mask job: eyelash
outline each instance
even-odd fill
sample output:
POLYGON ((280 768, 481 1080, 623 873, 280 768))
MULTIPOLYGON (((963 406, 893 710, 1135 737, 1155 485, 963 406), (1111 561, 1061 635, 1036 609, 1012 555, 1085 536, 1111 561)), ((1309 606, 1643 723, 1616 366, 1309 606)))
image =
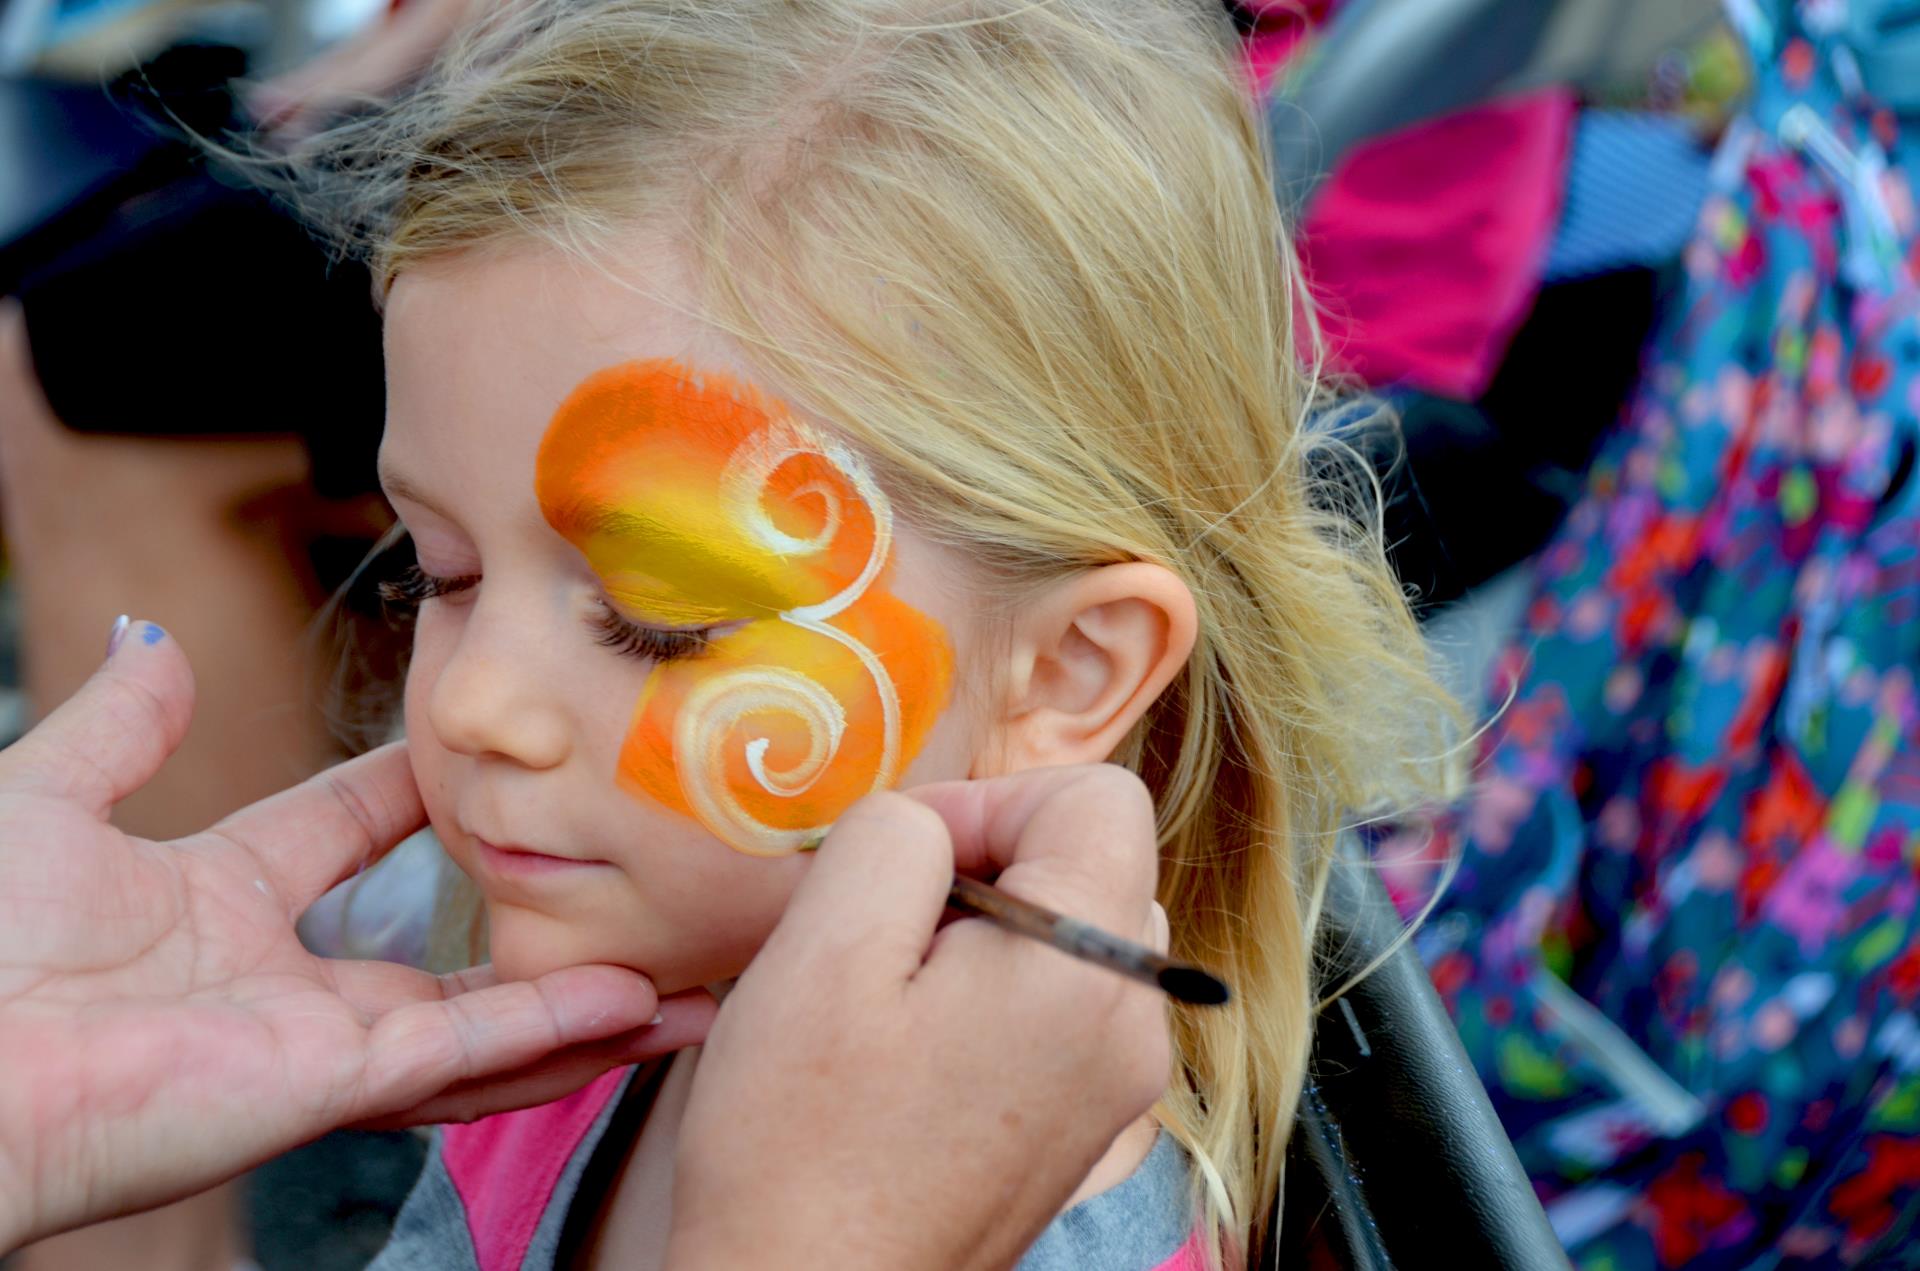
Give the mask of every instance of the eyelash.
MULTIPOLYGON (((603 601, 601 614, 592 621, 595 642, 623 656, 661 662, 689 658, 706 651, 711 641, 712 629, 663 629, 641 626, 622 617, 603 601)), ((471 589, 480 582, 480 575, 440 576, 429 574, 416 565, 408 566, 398 579, 379 584, 378 595, 389 603, 418 605, 422 602, 471 589)))
POLYGON ((438 576, 427 573, 417 565, 409 565, 396 580, 379 583, 378 594, 382 600, 397 604, 415 604, 471 589, 481 580, 479 575, 438 576))
POLYGON ((596 642, 622 655, 659 662, 666 662, 693 657, 706 651, 711 641, 712 629, 663 629, 647 627, 630 622, 602 602, 602 614, 592 622, 596 630, 596 642))

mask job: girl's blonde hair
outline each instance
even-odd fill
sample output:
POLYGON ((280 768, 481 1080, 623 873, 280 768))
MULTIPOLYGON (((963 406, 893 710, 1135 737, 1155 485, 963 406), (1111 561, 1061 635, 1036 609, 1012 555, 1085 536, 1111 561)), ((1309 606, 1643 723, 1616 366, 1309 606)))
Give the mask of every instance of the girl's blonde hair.
POLYGON ((1415 623, 1383 555, 1371 474, 1323 427, 1308 306, 1274 195, 1261 127, 1222 6, 1201 0, 537 0, 514 4, 405 103, 324 143, 354 196, 344 231, 362 236, 381 280, 442 254, 534 238, 604 259, 639 229, 667 233, 694 266, 706 319, 733 335, 774 392, 816 413, 864 448, 915 528, 980 563, 1001 606, 1076 571, 1131 559, 1163 563, 1192 588, 1200 629, 1191 661, 1114 757, 1142 775, 1156 798, 1174 955, 1219 969, 1237 993, 1227 1008, 1174 1010, 1177 1071, 1156 1113, 1197 1159, 1197 1202, 1217 1260, 1256 1248, 1267 1233, 1316 1016, 1312 937, 1341 818, 1392 811, 1451 793, 1453 705, 1431 677, 1415 623))

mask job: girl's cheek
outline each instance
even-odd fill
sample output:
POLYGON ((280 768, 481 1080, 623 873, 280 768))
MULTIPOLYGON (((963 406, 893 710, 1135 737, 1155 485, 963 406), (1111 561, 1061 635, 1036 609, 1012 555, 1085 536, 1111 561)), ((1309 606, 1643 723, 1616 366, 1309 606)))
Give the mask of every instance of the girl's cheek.
POLYGON ((426 606, 416 615, 407 662, 403 693, 404 726, 411 738, 425 722, 423 710, 426 695, 438 671, 438 660, 434 655, 434 643, 430 630, 431 620, 426 606))
MULTIPOLYGON (((441 747, 432 725, 431 700, 434 687, 445 666, 457 635, 442 604, 424 604, 416 617, 402 702, 403 720, 411 751, 417 756, 430 749, 436 751, 441 747)), ((416 772, 421 768, 420 758, 415 757, 416 772)))

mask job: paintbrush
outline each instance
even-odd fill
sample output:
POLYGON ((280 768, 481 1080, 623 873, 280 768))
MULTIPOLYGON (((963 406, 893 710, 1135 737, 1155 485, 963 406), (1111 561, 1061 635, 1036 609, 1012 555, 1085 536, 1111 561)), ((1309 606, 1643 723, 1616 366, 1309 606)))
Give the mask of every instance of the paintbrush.
POLYGON ((948 899, 950 909, 985 918, 1007 931, 1042 942, 1082 960, 1160 988, 1177 1001, 1198 1005, 1220 1005, 1229 1001, 1230 991, 1223 981, 1196 965, 1175 962, 1139 944, 1127 941, 1092 926, 1012 896, 985 883, 956 874, 948 899))

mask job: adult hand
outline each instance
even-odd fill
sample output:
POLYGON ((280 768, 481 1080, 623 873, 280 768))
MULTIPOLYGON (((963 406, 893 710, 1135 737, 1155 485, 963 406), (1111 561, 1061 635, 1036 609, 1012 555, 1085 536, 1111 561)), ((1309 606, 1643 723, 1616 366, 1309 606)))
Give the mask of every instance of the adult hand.
POLYGON ((147 781, 184 735, 191 713, 194 682, 183 654, 157 627, 140 623, 74 698, 0 756, 0 1251, 65 1228, 189 1195, 341 1124, 397 1124, 469 1117, 552 1098, 614 1065, 697 1041, 712 1017, 710 999, 659 1002, 643 977, 610 967, 574 967, 528 983, 494 984, 484 968, 443 979, 393 964, 322 960, 297 941, 293 922, 312 900, 420 826, 425 818, 402 747, 391 746, 334 769, 190 837, 166 844, 128 837, 107 823, 112 805, 147 781))
POLYGON ((475 9, 475 0, 411 0, 364 30, 295 69, 249 89, 242 96, 255 119, 283 141, 295 141, 319 129, 339 110, 388 96, 425 69, 475 9))
POLYGON ((1059 768, 868 798, 840 819, 769 941, 725 1001, 697 1070, 679 1146, 670 1266, 1001 1268, 1014 1264, 1117 1136, 1164 1092, 1170 1061, 1166 1004, 1158 992, 972 918, 939 926, 954 869, 991 876, 1003 890, 1113 931, 1164 943, 1165 917, 1153 902, 1157 858, 1152 804, 1140 781, 1116 767, 1059 768))

